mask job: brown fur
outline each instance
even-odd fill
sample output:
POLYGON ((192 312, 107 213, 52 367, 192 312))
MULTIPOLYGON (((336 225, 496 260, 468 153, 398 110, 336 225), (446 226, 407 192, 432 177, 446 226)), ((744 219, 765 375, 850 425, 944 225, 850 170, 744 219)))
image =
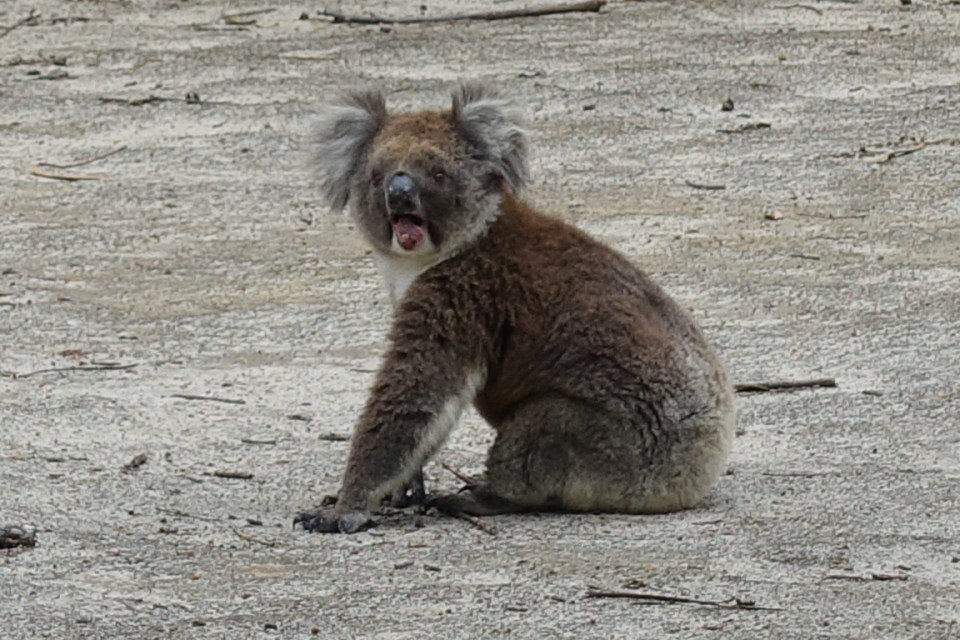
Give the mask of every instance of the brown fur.
MULTIPOLYGON (((526 175, 526 148, 521 126, 506 101, 481 88, 467 86, 455 94, 453 111, 387 115, 373 136, 342 158, 320 158, 321 175, 354 164, 348 195, 354 215, 373 246, 397 304, 389 347, 355 431, 338 503, 331 511, 301 519, 307 529, 351 532, 366 523, 369 510, 383 496, 409 480, 442 443, 465 404, 472 402, 497 432, 484 480, 464 493, 432 499, 442 510, 484 514, 543 509, 652 513, 687 508, 698 502, 718 477, 731 444, 734 419, 731 390, 722 367, 691 318, 627 259, 562 221, 543 215, 515 197, 526 175), (418 189, 419 207, 434 245, 411 257, 391 246, 392 231, 381 193, 384 176, 400 170, 413 177, 418 189), (434 181, 436 171, 448 177, 434 181)), ((330 148, 330 126, 317 135, 330 148)))

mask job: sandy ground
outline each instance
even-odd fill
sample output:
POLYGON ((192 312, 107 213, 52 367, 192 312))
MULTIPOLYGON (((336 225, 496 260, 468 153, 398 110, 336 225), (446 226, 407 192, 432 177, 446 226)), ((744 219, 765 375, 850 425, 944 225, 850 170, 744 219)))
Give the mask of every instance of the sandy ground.
MULTIPOLYGON (((611 2, 603 12, 484 23, 358 27, 298 18, 319 4, 14 0, 0 4, 0 24, 11 26, 35 10, 38 18, 0 36, 0 521, 37 527, 37 547, 0 551, 0 635, 4 638, 481 638, 960 638, 960 5, 941 1, 611 2), (834 377, 838 388, 739 396, 740 429, 728 471, 704 506, 688 512, 658 517, 543 515, 491 518, 494 536, 463 521, 408 514, 352 537, 310 535, 290 527, 292 516, 337 489, 348 437, 382 349, 390 309, 369 257, 346 217, 325 211, 306 167, 304 138, 317 102, 338 88, 365 83, 389 88, 396 106, 445 105, 450 84, 462 76, 498 81, 529 107, 535 153, 532 200, 620 248, 694 311, 738 382, 834 377), (586 598, 590 589, 635 591, 722 603, 718 606, 586 598), (35 176, 32 169, 96 179, 71 182, 35 176), (66 170, 44 165, 88 160, 116 150, 110 156, 66 170), (268 8, 273 11, 225 20, 223 15, 268 8), (773 610, 733 609, 737 600, 773 610), (140 453, 147 462, 125 470, 140 453)), ((470 414, 427 471, 430 486, 453 490, 458 481, 438 463, 479 473, 491 431, 470 414)), ((419 3, 343 2, 352 11, 415 16, 419 3)), ((429 15, 482 5, 426 0, 429 15)), ((521 6, 491 0, 485 9, 521 6)))

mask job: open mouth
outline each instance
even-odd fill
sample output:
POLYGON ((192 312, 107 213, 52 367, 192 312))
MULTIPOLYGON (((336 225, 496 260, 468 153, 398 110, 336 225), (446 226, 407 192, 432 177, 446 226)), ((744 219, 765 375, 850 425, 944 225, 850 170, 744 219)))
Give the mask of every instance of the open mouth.
POLYGON ((400 247, 406 251, 413 251, 422 245, 427 236, 426 220, 415 213, 390 213, 389 218, 395 240, 400 247))

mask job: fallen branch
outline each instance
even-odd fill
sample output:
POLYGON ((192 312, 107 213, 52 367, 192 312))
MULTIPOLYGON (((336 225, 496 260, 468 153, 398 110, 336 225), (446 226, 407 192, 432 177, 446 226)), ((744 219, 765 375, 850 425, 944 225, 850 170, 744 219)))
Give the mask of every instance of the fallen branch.
POLYGON ((844 580, 860 582, 879 581, 907 581, 910 576, 903 574, 887 574, 871 572, 865 575, 853 574, 828 574, 823 577, 823 580, 844 580))
POLYGON ((801 217, 806 217, 819 218, 831 220, 850 219, 863 219, 867 217, 867 214, 836 215, 808 213, 798 213, 797 215, 801 217))
POLYGON ((223 14, 221 18, 227 25, 247 26, 256 24, 257 20, 250 17, 274 12, 276 8, 259 9, 243 11, 230 14, 223 14))
POLYGON ((476 483, 476 479, 470 477, 464 474, 446 463, 441 463, 442 468, 449 472, 461 481, 468 485, 472 485, 476 483))
POLYGON ((179 101, 169 98, 153 95, 152 94, 145 97, 139 98, 130 98, 100 97, 99 100, 102 103, 112 103, 123 104, 129 106, 139 106, 147 104, 162 102, 179 101))
POLYGON ((155 509, 159 512, 182 518, 193 519, 209 522, 221 522, 222 518, 209 517, 188 513, 178 509, 173 509, 158 507, 155 509))
POLYGON ((764 472, 760 475, 771 477, 801 477, 806 478, 830 476, 838 475, 838 473, 833 471, 795 471, 791 472, 764 472))
POLYGON ((35 176, 45 178, 66 181, 94 181, 101 180, 106 176, 98 174, 82 174, 74 173, 52 172, 42 168, 40 165, 30 166, 29 173, 35 176))
POLYGON ((497 531, 495 527, 476 517, 462 512, 455 512, 450 514, 454 517, 469 523, 478 529, 492 536, 497 536, 497 531))
POLYGON ((28 378, 37 375, 60 372, 69 372, 78 371, 82 372, 101 371, 113 371, 128 370, 138 366, 138 363, 123 365, 115 364, 92 365, 85 365, 65 367, 52 368, 37 370, 22 374, 10 371, 0 371, 0 375, 14 379, 28 378))
POLYGON ((614 591, 592 590, 587 592, 585 597, 593 599, 606 598, 634 599, 644 601, 651 604, 691 604, 725 609, 744 610, 782 611, 780 608, 758 606, 753 601, 741 600, 733 597, 730 602, 722 601, 706 600, 676 596, 628 591, 614 591))
POLYGON ((203 475, 210 475, 221 478, 230 479, 239 479, 246 480, 251 479, 255 476, 252 472, 240 471, 218 470, 211 473, 206 473, 203 475))
POLYGON ((869 155, 864 161, 879 164, 884 164, 896 158, 915 153, 927 147, 929 143, 920 143, 915 146, 907 148, 893 150, 877 155, 869 155))
POLYGON ((823 15, 823 11, 813 6, 797 3, 792 4, 780 6, 774 8, 785 10, 794 9, 803 9, 808 10, 822 16, 823 15))
POLYGON ((697 183, 686 179, 685 184, 688 186, 695 189, 710 190, 722 190, 726 189, 726 185, 718 185, 697 183))
POLYGON ((323 9, 318 12, 320 16, 331 18, 334 23, 371 24, 406 24, 431 23, 474 20, 479 21, 488 21, 510 19, 576 12, 597 12, 606 4, 606 0, 587 0, 568 4, 546 5, 522 9, 513 9, 497 11, 451 14, 444 16, 426 16, 399 18, 395 18, 372 15, 366 16, 344 14, 335 10, 323 9))
POLYGON ((743 383, 734 385, 736 393, 752 393, 773 392, 806 388, 833 388, 837 387, 836 379, 828 378, 818 379, 796 381, 781 381, 771 382, 743 383))
POLYGON ((190 394, 172 394, 168 397, 189 400, 218 402, 230 404, 236 404, 241 405, 245 404, 245 400, 239 399, 220 398, 220 397, 196 395, 190 394))
POLYGON ((0 33, 0 39, 16 29, 29 24, 35 24, 40 15, 35 9, 31 9, 26 17, 22 18, 13 24, 7 27, 0 27, 0 29, 4 29, 0 33))
POLYGON ((125 145, 102 154, 88 159, 66 164, 58 164, 47 162, 39 162, 35 165, 38 167, 49 167, 57 169, 66 169, 73 168, 90 164, 117 154, 127 149, 127 145, 125 145))
POLYGON ((277 543, 274 541, 270 541, 262 540, 252 536, 243 533, 237 529, 233 529, 234 533, 241 539, 245 540, 259 544, 270 547, 275 547, 277 543))
POLYGON ((750 123, 734 128, 716 129, 716 132, 726 134, 737 134, 746 132, 771 128, 771 123, 757 122, 755 123, 750 123))

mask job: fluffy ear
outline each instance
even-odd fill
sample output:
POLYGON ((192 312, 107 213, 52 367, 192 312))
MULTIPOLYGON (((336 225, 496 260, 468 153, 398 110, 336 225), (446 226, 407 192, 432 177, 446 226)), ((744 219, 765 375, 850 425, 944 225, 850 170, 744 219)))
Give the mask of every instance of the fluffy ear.
POLYGON ((330 206, 336 211, 342 210, 348 202, 351 182, 360 170, 369 146, 387 118, 385 98, 378 90, 345 94, 337 101, 326 104, 321 108, 320 116, 312 136, 312 154, 321 189, 326 197, 330 206))
POLYGON ((529 179, 527 135, 521 115, 517 107, 494 91, 479 84, 466 83, 460 85, 454 92, 452 98, 452 115, 454 123, 461 135, 491 161, 514 193, 519 192, 529 179))

